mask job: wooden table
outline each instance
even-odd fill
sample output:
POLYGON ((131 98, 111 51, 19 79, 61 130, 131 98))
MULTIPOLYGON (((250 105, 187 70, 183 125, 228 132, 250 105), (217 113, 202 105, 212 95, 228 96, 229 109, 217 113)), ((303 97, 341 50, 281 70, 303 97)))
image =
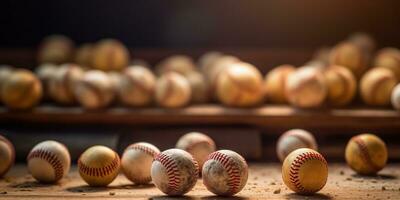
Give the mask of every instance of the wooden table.
MULTIPOLYGON (((250 166, 249 179, 245 188, 232 199, 400 199, 400 164, 394 164, 387 166, 377 177, 362 177, 354 174, 348 167, 343 164, 331 164, 329 170, 329 177, 326 186, 318 193, 313 196, 303 196, 297 195, 290 191, 283 183, 281 179, 280 164, 274 163, 252 163, 250 166)), ((80 178, 75 166, 73 167, 69 175, 56 185, 46 185, 35 182, 31 176, 27 174, 27 170, 25 166, 21 165, 17 165, 7 174, 5 179, 0 180, 0 199, 101 199, 168 199, 168 197, 163 195, 157 188, 152 185, 139 186, 133 185, 121 174, 109 187, 103 188, 95 188, 87 186, 84 181, 80 178)), ((203 185, 200 179, 194 189, 185 196, 177 199, 220 199, 220 197, 213 196, 203 185)))

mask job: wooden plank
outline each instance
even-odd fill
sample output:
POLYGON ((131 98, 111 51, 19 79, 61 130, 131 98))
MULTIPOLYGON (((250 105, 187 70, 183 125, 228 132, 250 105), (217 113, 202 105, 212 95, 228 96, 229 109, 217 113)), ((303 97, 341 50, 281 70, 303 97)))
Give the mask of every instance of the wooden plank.
POLYGON ((279 105, 266 105, 256 108, 249 108, 245 109, 235 108, 229 108, 218 105, 213 105, 195 105, 184 108, 176 109, 166 109, 154 107, 150 108, 133 109, 123 108, 111 108, 99 111, 86 111, 78 107, 74 107, 66 108, 43 105, 30 112, 10 112, 4 108, 0 108, 0 123, 39 123, 86 124, 112 124, 145 125, 153 124, 166 125, 250 125, 262 127, 301 127, 305 128, 322 127, 340 128, 353 127, 392 129, 391 130, 400 128, 400 113, 396 111, 389 109, 357 108, 305 110, 297 109, 289 106, 279 105))
MULTIPOLYGON (((353 171, 343 164, 331 164, 329 167, 329 175, 327 185, 318 193, 311 196, 303 196, 297 195, 290 191, 282 182, 280 168, 280 164, 276 163, 250 163, 249 179, 245 188, 232 199, 399 199, 400 195, 400 180, 398 177, 400 173, 400 164, 392 164, 386 167, 378 176, 366 177, 355 175, 353 171)), ((110 186, 106 187, 96 188, 87 186, 79 176, 75 166, 68 176, 59 183, 55 185, 40 184, 33 180, 31 176, 27 174, 27 170, 24 165, 19 165, 12 168, 11 172, 7 174, 5 179, 0 180, 0 199, 101 199, 172 199, 165 196, 152 184, 143 186, 133 185, 121 174, 110 186)), ((227 199, 214 196, 203 185, 200 178, 193 190, 183 197, 173 199, 227 199)))

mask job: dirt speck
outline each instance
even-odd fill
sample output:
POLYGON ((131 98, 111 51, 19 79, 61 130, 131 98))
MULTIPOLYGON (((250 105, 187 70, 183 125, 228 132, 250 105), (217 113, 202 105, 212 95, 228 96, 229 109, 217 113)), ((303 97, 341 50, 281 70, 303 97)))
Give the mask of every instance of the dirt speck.
POLYGON ((276 183, 275 182, 271 182, 270 185, 276 185, 276 183))
POLYGON ((349 177, 345 179, 348 181, 351 181, 353 179, 349 177))
POLYGON ((383 191, 387 189, 386 188, 385 186, 381 186, 383 187, 381 188, 383 191))
POLYGON ((1 191, 0 194, 5 195, 3 194, 7 194, 7 192, 5 191, 1 191))
POLYGON ((343 170, 341 170, 340 173, 340 175, 344 175, 345 174, 343 170))
POLYGON ((114 196, 115 194, 115 192, 109 192, 109 195, 114 196))
POLYGON ((280 188, 277 189, 272 192, 275 194, 280 194, 281 190, 280 188))

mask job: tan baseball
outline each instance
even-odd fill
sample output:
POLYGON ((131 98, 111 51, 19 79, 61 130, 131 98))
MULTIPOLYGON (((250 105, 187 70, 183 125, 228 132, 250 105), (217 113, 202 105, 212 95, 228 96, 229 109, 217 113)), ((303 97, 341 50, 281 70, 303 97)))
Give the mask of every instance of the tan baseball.
POLYGON ((63 35, 52 35, 45 38, 44 38, 39 47, 38 54, 38 62, 41 64, 45 63, 60 64, 66 63, 70 61, 71 61, 74 51, 74 42, 69 38, 63 35))
POLYGON ((91 66, 96 69, 105 71, 120 70, 124 69, 128 65, 130 58, 129 51, 124 45, 124 44, 117 40, 113 39, 102 39, 96 43, 90 55, 91 59, 91 66))
POLYGON ((321 154, 314 150, 306 148, 301 148, 294 151, 287 156, 283 163, 282 168, 282 178, 286 186, 293 191, 299 194, 308 195, 315 193, 322 189, 325 185, 327 181, 328 175, 328 165, 326 160, 321 154))
POLYGON ((348 41, 354 44, 360 48, 366 55, 371 55, 375 50, 376 46, 376 42, 372 36, 366 33, 360 32, 356 32, 349 36, 348 41))
POLYGON ((321 106, 323 104, 327 94, 327 89, 323 74, 321 73, 320 69, 314 67, 310 67, 302 67, 298 69, 294 72, 289 75, 286 81, 286 93, 289 103, 297 107, 304 108, 309 108, 321 106))
POLYGON ((49 82, 55 75, 59 66, 52 64, 43 64, 41 65, 35 69, 35 73, 40 80, 42 84, 43 88, 43 92, 44 98, 48 99, 50 97, 49 94, 50 93, 49 88, 49 82))
POLYGON ((183 195, 188 192, 194 187, 196 183, 198 178, 199 170, 197 162, 193 159, 192 155, 185 151, 180 149, 169 149, 158 154, 155 160, 152 164, 151 169, 151 175, 153 182, 159 190, 160 189, 163 193, 172 196, 176 196, 183 195))
POLYGON ((202 174, 203 182, 207 189, 211 192, 218 195, 225 196, 230 196, 234 195, 239 192, 243 189, 247 182, 248 176, 248 166, 245 160, 242 156, 235 152, 230 150, 219 150, 209 155, 207 160, 204 164, 202 170, 202 174))
POLYGON ((139 142, 130 145, 126 148, 122 156, 121 161, 121 167, 123 172, 127 178, 131 181, 136 184, 148 184, 151 180, 151 165, 155 158, 160 152, 160 150, 152 144, 144 142, 139 142))
POLYGON ((191 101, 193 103, 199 103, 197 104, 203 103, 207 103, 210 99, 209 88, 206 80, 204 76, 204 75, 197 71, 193 71, 185 75, 191 87, 192 94, 191 101))
POLYGON ((204 75, 207 74, 210 69, 210 68, 214 62, 220 58, 222 55, 223 57, 223 53, 215 51, 211 51, 203 54, 198 60, 198 65, 201 71, 204 75))
POLYGON ((84 73, 83 69, 79 65, 73 64, 64 64, 59 67, 55 73, 55 75, 51 77, 48 83, 49 96, 56 102, 65 105, 69 105, 75 103, 75 98, 73 92, 73 90, 78 80, 81 79, 84 73))
POLYGON ((381 67, 389 69, 393 72, 398 80, 400 80, 400 50, 396 48, 385 48, 381 50, 377 53, 377 54, 374 61, 374 66, 379 67, 381 67))
POLYGON ((214 141, 208 136, 202 133, 196 132, 190 132, 180 137, 176 145, 176 148, 184 150, 190 153, 197 162, 199 166, 199 169, 201 169, 204 163, 207 159, 208 155, 215 151, 216 151, 216 146, 214 141))
POLYGON ((69 152, 67 148, 62 144, 56 141, 49 140, 40 143, 33 147, 29 154, 27 158, 28 170, 33 177, 37 180, 41 182, 50 183, 54 183, 60 180, 68 174, 71 164, 71 160, 69 152))
POLYGON ((348 165, 355 171, 360 174, 365 175, 373 175, 383 169, 386 164, 388 158, 388 154, 386 146, 383 140, 381 140, 378 136, 371 134, 361 134, 351 138, 346 147, 345 153, 345 157, 348 165))
POLYGON ((393 107, 397 110, 400 110, 400 84, 397 84, 394 88, 391 95, 391 103, 393 107))
POLYGON ((79 173, 83 180, 91 186, 106 186, 110 184, 117 176, 119 172, 121 163, 118 154, 108 147, 98 145, 89 148, 79 157, 78 161, 78 165, 79 173))
POLYGON ((161 75, 168 72, 174 72, 178 73, 182 75, 185 75, 191 72, 196 70, 196 67, 191 57, 184 55, 176 55, 165 58, 164 60, 163 60, 156 66, 155 71, 157 75, 161 75))
POLYGON ((4 176, 12 166, 14 164, 15 158, 15 149, 12 143, 6 138, 4 136, 0 135, 0 178, 4 176))
POLYGON ((393 72, 386 68, 377 67, 379 68, 373 68, 369 70, 369 71, 365 73, 360 81, 360 91, 361 97, 365 104, 375 106, 385 106, 390 105, 392 91, 398 81, 395 76, 393 72))
POLYGON ((4 84, 7 78, 11 75, 14 70, 14 68, 10 66, 6 65, 0 65, 0 101, 2 101, 1 91, 4 84))
POLYGON ((269 72, 267 74, 265 77, 264 86, 266 100, 273 103, 278 103, 280 104, 287 103, 287 99, 285 91, 286 80, 289 75, 295 71, 295 67, 291 65, 280 65, 273 69, 269 72))
POLYGON ((367 60, 366 56, 358 46, 350 42, 342 42, 337 45, 331 50, 329 60, 331 65, 338 65, 343 66, 351 70, 356 77, 360 77, 367 68, 368 67, 367 60))
POLYGON ((155 92, 155 99, 158 105, 169 108, 183 107, 189 103, 191 98, 191 90, 190 85, 187 79, 183 76, 175 72, 168 72, 159 77, 156 83, 155 92))
POLYGON ((227 68, 218 76, 217 85, 217 96, 220 102, 228 106, 245 107, 254 106, 262 102, 264 96, 263 87, 263 79, 261 74, 257 68, 252 65, 247 63, 240 62, 231 65, 233 66, 227 68))
POLYGON ((341 66, 334 65, 328 67, 323 70, 323 72, 328 90, 327 95, 327 101, 330 105, 337 106, 341 106, 348 105, 353 99, 356 93, 357 89, 357 83, 356 79, 350 70, 346 68, 341 66))
POLYGON ((98 70, 91 70, 86 72, 81 79, 77 81, 74 90, 74 95, 77 100, 84 108, 89 109, 97 109, 107 107, 112 101, 115 95, 114 86, 109 76, 105 72, 98 70))
POLYGON ((120 86, 118 90, 118 94, 120 101, 126 105, 131 106, 147 106, 153 102, 155 86, 156 82, 156 78, 152 72, 152 71, 145 67, 141 66, 131 66, 124 70, 122 74, 120 82, 120 86))
POLYGON ((3 103, 10 109, 21 110, 31 109, 39 103, 42 97, 43 93, 42 85, 39 79, 31 71, 23 69, 19 69, 13 71, 5 81, 1 88, 1 94, 3 103))
POLYGON ((279 158, 281 162, 283 162, 287 155, 291 153, 293 151, 300 148, 309 148, 314 150, 318 150, 318 146, 316 141, 313 135, 309 132, 305 130, 301 129, 291 129, 282 134, 278 140, 276 150, 278 157, 279 158))
POLYGON ((75 57, 74 59, 76 63, 83 67, 87 68, 91 67, 92 56, 94 48, 94 45, 89 43, 84 43, 86 44, 83 44, 76 50, 75 57))

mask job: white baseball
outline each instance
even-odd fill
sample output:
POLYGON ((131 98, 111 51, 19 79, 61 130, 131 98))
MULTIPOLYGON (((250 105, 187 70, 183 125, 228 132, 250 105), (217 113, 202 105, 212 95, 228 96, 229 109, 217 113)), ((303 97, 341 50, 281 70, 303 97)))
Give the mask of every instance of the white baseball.
POLYGON ((198 163, 200 170, 207 159, 208 155, 215 151, 216 151, 216 146, 213 140, 208 136, 202 133, 196 132, 191 132, 182 136, 178 141, 176 145, 176 148, 185 150, 186 151, 190 153, 198 163))
POLYGON ((153 145, 149 143, 142 142, 132 144, 126 148, 122 156, 121 160, 121 164, 122 170, 126 177, 131 181, 137 184, 145 184, 151 181, 151 165, 155 158, 160 152, 158 148, 153 145))
POLYGON ((391 101, 392 105, 395 109, 400 110, 400 84, 397 84, 394 88, 391 95, 391 101))
POLYGON ((68 172, 70 168, 71 160, 69 152, 67 148, 62 144, 56 141, 49 140, 40 143, 35 146, 30 152, 27 158, 28 166, 29 171, 35 179, 41 182, 49 183, 53 183, 58 181, 64 177, 68 172))
POLYGON ((277 155, 281 162, 283 162, 287 155, 291 153, 293 151, 300 148, 309 148, 314 150, 318 150, 317 142, 316 141, 313 135, 309 132, 305 130, 299 129, 293 129, 287 131, 281 135, 277 143, 277 145, 276 149, 277 155))
POLYGON ((0 177, 7 173, 7 172, 11 167, 14 163, 15 159, 15 151, 14 147, 10 141, 4 137, 0 135, 0 177))
POLYGON ((151 171, 151 176, 154 183, 157 187, 159 189, 164 193, 171 196, 175 196, 182 195, 190 191, 196 184, 199 172, 198 164, 189 153, 183 150, 179 149, 170 149, 160 153, 152 164, 151 171))
POLYGON ((225 196, 230 196, 235 194, 239 192, 243 189, 247 182, 248 176, 248 166, 245 160, 242 156, 235 152, 230 150, 219 150, 209 155, 208 160, 204 164, 202 170, 202 174, 203 182, 207 189, 211 192, 218 195, 225 196))

